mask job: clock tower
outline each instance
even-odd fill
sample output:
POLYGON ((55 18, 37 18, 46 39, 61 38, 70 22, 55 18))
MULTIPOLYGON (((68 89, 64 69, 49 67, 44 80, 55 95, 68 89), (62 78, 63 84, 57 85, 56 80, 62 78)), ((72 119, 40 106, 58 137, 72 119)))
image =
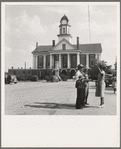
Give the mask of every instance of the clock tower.
POLYGON ((66 15, 65 15, 61 18, 59 28, 59 35, 57 35, 58 37, 58 41, 62 40, 64 37, 67 41, 71 42, 71 39, 72 37, 70 33, 70 27, 71 27, 68 23, 69 21, 66 15))

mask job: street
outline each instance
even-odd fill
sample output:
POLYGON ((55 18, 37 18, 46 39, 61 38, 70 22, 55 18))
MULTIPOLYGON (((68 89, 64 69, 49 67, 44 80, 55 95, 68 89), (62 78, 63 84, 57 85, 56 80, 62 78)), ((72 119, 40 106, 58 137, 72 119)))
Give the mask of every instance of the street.
POLYGON ((82 109, 75 109, 76 97, 76 93, 75 82, 72 80, 67 80, 69 81, 53 82, 54 83, 44 81, 34 82, 19 82, 16 84, 11 84, 5 85, 5 115, 116 115, 117 106, 116 94, 113 93, 113 90, 111 86, 106 88, 105 93, 105 105, 102 109, 98 107, 100 103, 100 99, 99 97, 95 97, 95 82, 90 82, 89 84, 90 86, 88 100, 89 106, 87 106, 82 109))

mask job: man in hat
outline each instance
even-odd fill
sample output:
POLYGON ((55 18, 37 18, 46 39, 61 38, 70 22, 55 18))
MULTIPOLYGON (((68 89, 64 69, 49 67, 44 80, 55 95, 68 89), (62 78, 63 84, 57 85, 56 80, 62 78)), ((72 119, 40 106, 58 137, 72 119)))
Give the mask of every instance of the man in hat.
POLYGON ((84 81, 85 75, 83 71, 84 66, 81 64, 80 63, 77 67, 78 70, 77 71, 75 77, 76 82, 77 94, 76 105, 76 109, 78 109, 83 108, 84 104, 84 81))
POLYGON ((85 75, 85 80, 86 78, 85 83, 85 92, 84 90, 85 96, 84 103, 85 105, 89 105, 89 103, 87 103, 87 100, 89 92, 89 82, 88 71, 90 68, 86 65, 84 69, 85 75))

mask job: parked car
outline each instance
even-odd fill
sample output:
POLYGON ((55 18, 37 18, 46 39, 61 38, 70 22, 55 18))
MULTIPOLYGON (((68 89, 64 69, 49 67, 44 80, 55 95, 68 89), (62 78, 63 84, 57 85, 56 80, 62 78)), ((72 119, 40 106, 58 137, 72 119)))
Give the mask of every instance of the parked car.
POLYGON ((112 85, 112 79, 113 75, 111 74, 107 74, 105 75, 105 79, 106 87, 109 87, 107 86, 112 85))
POLYGON ((6 74, 5 77, 5 84, 15 83, 15 85, 18 81, 16 77, 16 75, 6 74))

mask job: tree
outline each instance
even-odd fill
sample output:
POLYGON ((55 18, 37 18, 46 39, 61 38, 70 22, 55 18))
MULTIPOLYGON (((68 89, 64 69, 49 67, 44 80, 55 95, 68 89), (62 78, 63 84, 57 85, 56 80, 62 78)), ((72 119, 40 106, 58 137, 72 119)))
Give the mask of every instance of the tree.
POLYGON ((105 69, 105 72, 110 74, 111 73, 111 69, 112 65, 107 65, 107 62, 103 60, 101 61, 100 61, 96 59, 92 60, 94 61, 94 66, 91 71, 93 71, 91 78, 95 80, 96 78, 97 80, 98 72, 99 74, 98 68, 101 64, 105 69))

